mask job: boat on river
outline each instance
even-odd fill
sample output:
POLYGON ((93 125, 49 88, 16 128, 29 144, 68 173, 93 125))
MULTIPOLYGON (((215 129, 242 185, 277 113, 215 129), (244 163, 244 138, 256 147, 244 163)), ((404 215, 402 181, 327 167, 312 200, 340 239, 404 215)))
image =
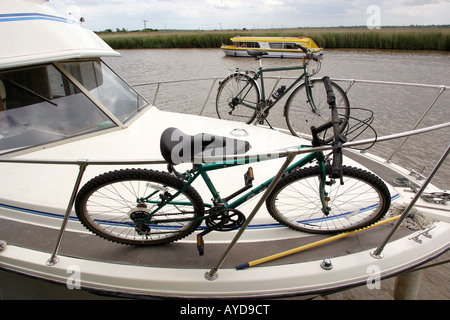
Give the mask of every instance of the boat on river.
POLYGON ((314 53, 323 53, 323 48, 318 47, 316 43, 310 38, 301 36, 299 37, 243 37, 237 36, 230 39, 233 44, 222 44, 221 49, 225 54, 226 56, 243 57, 249 57, 248 52, 255 51, 264 51, 268 54, 262 57, 279 58, 303 58, 305 54, 300 48, 303 47, 308 49, 314 53))
MULTIPOLYGON (((48 1, 12 0, 1 5, 0 30, 5 43, 0 54, 0 122, 0 269, 5 272, 0 280, 2 298, 9 299, 8 278, 22 277, 26 280, 13 283, 15 293, 29 294, 31 280, 56 289, 54 298, 76 297, 82 293, 134 298, 178 298, 203 299, 308 297, 366 284, 370 281, 394 276, 430 261, 448 250, 450 243, 450 206, 440 195, 444 192, 430 184, 426 191, 431 199, 418 198, 415 207, 427 221, 422 227, 404 227, 396 231, 385 246, 381 244, 395 226, 389 223, 322 245, 329 236, 294 231, 274 221, 263 206, 239 238, 233 243, 240 231, 214 232, 205 237, 206 246, 204 256, 198 256, 195 234, 170 244, 151 247, 131 247, 107 241, 91 233, 83 227, 74 212, 73 201, 80 187, 93 177, 108 171, 132 167, 166 171, 167 164, 160 154, 159 137, 170 126, 192 135, 204 132, 230 138, 244 139, 251 144, 251 155, 266 155, 310 142, 280 130, 205 117, 162 111, 150 103, 107 66, 101 58, 120 56, 92 32, 58 11, 48 1), (246 268, 235 267, 303 245, 308 246, 308 250, 246 268)), ((392 204, 399 213, 403 205, 409 203, 416 193, 410 186, 419 186, 424 182, 399 166, 367 153, 361 154, 349 150, 344 159, 346 165, 360 167, 373 172, 383 179, 390 190, 392 204)), ((231 193, 241 187, 243 172, 239 166, 210 173, 220 191, 231 193)), ((252 163, 256 184, 268 179, 283 164, 284 158, 275 158, 269 161, 252 163)), ((238 209, 246 215, 252 212, 259 195, 238 209)), ((210 194, 202 183, 194 186, 206 200, 210 194)), ((48 293, 37 291, 36 299, 48 293)), ((189 164, 180 164, 178 169, 189 168, 189 164)))

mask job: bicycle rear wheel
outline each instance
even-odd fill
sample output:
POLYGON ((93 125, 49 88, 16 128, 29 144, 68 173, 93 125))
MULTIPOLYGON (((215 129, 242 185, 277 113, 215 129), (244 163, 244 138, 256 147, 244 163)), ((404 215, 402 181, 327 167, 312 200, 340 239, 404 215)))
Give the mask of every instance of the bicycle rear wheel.
MULTIPOLYGON (((343 186, 338 180, 333 184, 326 185, 326 189, 329 199, 328 205, 332 211, 326 216, 322 211, 319 187, 319 170, 317 166, 299 170, 281 180, 267 199, 266 204, 270 214, 279 222, 293 229, 313 233, 332 233, 348 231, 371 225, 383 217, 389 208, 391 200, 390 193, 384 182, 376 176, 366 171, 356 168, 343 166, 343 186)), ((331 173, 331 168, 327 166, 327 174, 331 173)))
POLYGON ((250 123, 256 118, 256 108, 260 100, 260 96, 259 89, 255 81, 248 75, 240 73, 234 73, 223 80, 220 84, 216 98, 216 109, 218 117, 221 119, 250 123))
MULTIPOLYGON (((312 107, 310 100, 307 94, 307 84, 304 83, 297 87, 290 95, 286 103, 285 108, 286 123, 291 133, 296 136, 310 136, 311 132, 310 127, 313 126, 317 127, 331 120, 331 114, 329 106, 327 102, 327 95, 322 78, 308 81, 308 84, 311 89, 311 93, 315 108, 312 107)), ((336 98, 336 107, 339 114, 339 118, 343 120, 340 126, 341 132, 346 128, 350 114, 350 106, 346 93, 336 83, 331 82, 336 98)), ((332 142, 334 130, 330 129, 321 134, 320 138, 326 143, 332 142)))
POLYGON ((143 246, 154 245, 176 241, 192 233, 200 225, 204 211, 204 206, 201 197, 193 187, 189 187, 174 199, 162 207, 152 216, 151 213, 159 206, 182 188, 185 182, 166 173, 151 170, 137 169, 128 169, 105 173, 94 178, 85 184, 78 194, 75 205, 76 214, 83 225, 95 234, 108 240, 124 244, 143 246))

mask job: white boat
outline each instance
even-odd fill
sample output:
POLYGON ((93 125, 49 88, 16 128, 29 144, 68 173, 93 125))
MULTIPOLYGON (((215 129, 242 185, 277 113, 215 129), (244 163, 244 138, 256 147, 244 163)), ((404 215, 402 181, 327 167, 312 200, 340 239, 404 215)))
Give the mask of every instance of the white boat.
MULTIPOLYGON (((252 146, 252 154, 273 154, 273 150, 285 150, 309 142, 277 130, 203 117, 161 111, 149 103, 105 65, 101 57, 119 55, 94 34, 55 10, 48 1, 15 0, 3 3, 0 16, 0 34, 4 35, 4 45, 0 55, 0 72, 2 100, 0 142, 0 269, 11 273, 11 277, 18 275, 60 288, 68 296, 89 292, 116 297, 213 299, 306 297, 333 292, 399 274, 433 259, 448 250, 450 225, 449 205, 417 198, 417 206, 430 223, 424 230, 402 229, 397 231, 384 247, 383 241, 393 228, 392 224, 385 224, 306 251, 240 270, 236 266, 303 245, 310 245, 328 237, 291 230, 275 222, 263 206, 245 230, 212 233, 207 236, 205 256, 198 257, 195 234, 172 244, 148 248, 124 246, 104 240, 92 234, 82 226, 72 209, 73 200, 79 187, 98 174, 119 168, 135 167, 166 170, 166 164, 160 153, 159 138, 167 127, 176 127, 190 134, 205 132, 232 138, 243 133, 252 146)), ((344 163, 376 172, 388 184, 394 205, 408 203, 414 194, 408 186, 399 186, 392 183, 393 179, 407 177, 411 184, 423 184, 399 166, 386 163, 378 157, 350 152, 344 163)), ((210 176, 222 192, 231 193, 242 185, 243 168, 238 167, 218 171, 210 176)), ((269 178, 284 162, 283 158, 252 164, 255 174, 255 185, 269 178)), ((247 215, 255 208, 257 198, 238 209, 247 215)), ((206 187, 200 184, 194 187, 208 200, 206 187)), ((427 193, 443 191, 429 185, 427 193)), ((17 283, 15 290, 28 290, 17 283)), ((8 292, 1 292, 6 299, 8 292)))
POLYGON ((262 57, 279 58, 303 58, 305 54, 301 48, 302 47, 307 49, 314 53, 323 53, 323 48, 318 47, 316 43, 310 38, 301 36, 299 37, 243 37, 237 36, 230 39, 233 44, 222 44, 221 49, 225 54, 226 56, 243 57, 249 57, 248 52, 257 51, 263 51, 268 53, 262 57))

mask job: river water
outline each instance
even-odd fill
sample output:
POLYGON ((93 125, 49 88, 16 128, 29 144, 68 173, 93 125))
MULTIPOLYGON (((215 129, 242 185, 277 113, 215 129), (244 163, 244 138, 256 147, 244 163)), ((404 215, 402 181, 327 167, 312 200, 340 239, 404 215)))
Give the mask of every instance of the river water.
MULTIPOLYGON (((215 97, 217 92, 218 80, 214 84, 211 78, 215 77, 219 80, 237 68, 255 70, 259 66, 255 59, 227 57, 218 49, 153 49, 149 50, 121 50, 122 57, 104 59, 107 63, 132 85, 188 79, 209 79, 191 82, 176 82, 160 86, 155 104, 159 109, 184 113, 199 114, 202 109, 205 116, 216 117, 215 108, 215 97), (211 94, 207 101, 210 90, 211 94)), ((321 69, 316 77, 329 76, 333 79, 350 79, 383 81, 450 86, 450 53, 405 51, 345 50, 326 50, 321 69)), ((409 131, 439 93, 439 88, 408 87, 393 85, 365 84, 356 82, 348 93, 353 115, 357 114, 355 107, 368 108, 374 112, 375 119, 373 126, 379 136, 409 131)), ((414 136, 408 139, 400 151, 391 160, 396 163, 428 175, 450 143, 450 127, 429 133, 414 136)), ((450 280, 449 276, 450 266, 448 263, 441 266, 425 269, 422 274, 418 299, 424 300, 435 299, 450 299, 450 280)), ((392 299, 395 286, 395 278, 382 280, 379 290, 371 290, 363 286, 325 297, 323 299, 378 300, 392 299)), ((450 90, 445 90, 418 128, 450 121, 450 90)), ((387 159, 395 151, 403 140, 396 140, 378 143, 369 151, 387 159)), ((433 183, 443 189, 450 189, 450 159, 447 159, 434 178, 433 183)), ((268 118, 272 125, 286 129, 282 105, 274 108, 268 118)), ((274 67, 298 65, 301 60, 263 59, 264 67, 274 67)), ((150 102, 154 101, 157 85, 149 85, 136 87, 150 102)), ((433 261, 444 261, 450 259, 450 251, 433 261)), ((296 76, 295 71, 275 75, 291 77, 296 76)), ((350 82, 338 81, 345 90, 350 82)))
MULTIPOLYGON (((328 76, 340 79, 359 79, 441 85, 450 86, 450 53, 359 50, 327 50, 318 77, 328 76)), ((120 50, 122 58, 105 58, 104 60, 128 82, 132 85, 182 79, 224 77, 237 67, 244 69, 256 69, 258 65, 252 58, 226 58, 218 49, 176 49, 166 50, 152 49, 150 50, 120 50)), ((439 90, 435 88, 402 87, 390 85, 357 84, 349 92, 350 107, 363 106, 372 110, 375 114, 374 126, 379 136, 411 129, 416 121, 437 95, 439 90)), ((450 128, 410 138, 403 148, 401 153, 393 158, 394 162, 420 170, 425 167, 424 174, 428 173, 442 154, 450 142, 450 128)), ((212 84, 212 80, 202 80, 190 83, 178 82, 161 85, 155 105, 162 110, 198 114, 204 105, 212 84)), ((423 272, 418 299, 450 299, 450 264, 427 269, 423 272)), ((377 300, 392 299, 394 288, 394 279, 382 280, 380 290, 371 290, 364 286, 325 297, 319 299, 328 299, 377 300)), ((450 93, 448 89, 442 95, 423 123, 419 127, 450 121, 450 93)), ((438 173, 434 183, 443 188, 450 188, 450 159, 448 159, 438 173)), ((386 158, 396 149, 400 141, 378 143, 371 151, 386 158)), ((298 64, 300 60, 264 59, 264 67, 288 66, 298 64)), ((204 115, 215 117, 214 103, 217 86, 217 81, 204 108, 204 115)), ((269 119, 272 124, 285 128, 281 107, 273 110, 269 119)), ((153 101, 156 91, 156 85, 136 87, 149 101, 153 101)), ((52 296, 51 291, 40 283, 35 286, 44 300, 47 293, 52 296)), ((11 288, 15 288, 17 281, 22 281, 0 271, 0 277, 11 279, 11 288)), ((450 251, 433 261, 434 262, 450 259, 450 251)), ((348 82, 338 82, 344 89, 348 82)), ((282 76, 296 76, 291 73, 287 73, 282 76)), ((25 299, 21 293, 18 299, 25 299)))
MULTIPOLYGON (((257 61, 251 58, 225 57, 220 49, 145 49, 141 50, 120 50, 122 57, 104 59, 107 63, 132 85, 190 79, 209 79, 200 81, 168 83, 160 86, 155 104, 159 109, 184 113, 199 114, 204 107, 203 115, 215 117, 215 97, 219 81, 237 67, 243 70, 256 70, 259 66, 257 61), (218 80, 214 84, 210 97, 205 104, 215 76, 218 80)), ((441 52, 357 50, 326 50, 317 77, 329 76, 333 79, 345 79, 368 80, 450 86, 450 54, 441 52)), ((373 126, 379 136, 409 131, 438 94, 439 88, 429 88, 380 84, 370 84, 355 82, 348 94, 353 116, 358 116, 357 108, 366 108, 372 110, 375 118, 373 126)), ((450 142, 450 127, 436 131, 409 138, 400 151, 391 160, 396 163, 428 175, 450 142)), ((450 91, 446 89, 418 128, 450 121, 450 91)), ((386 159, 396 150, 402 140, 396 140, 379 143, 372 148, 372 152, 386 159)), ((433 182, 445 190, 450 187, 450 158, 440 169, 433 182)), ((283 103, 272 109, 268 119, 272 125, 287 129, 282 111, 283 103)), ((301 59, 263 59, 264 67, 292 66, 301 63, 301 59)), ((135 87, 143 96, 152 102, 157 91, 157 85, 147 85, 135 87)), ((279 73, 273 73, 272 76, 296 77, 298 70, 279 73)), ((349 81, 337 81, 342 88, 347 89, 349 81)), ((272 89, 270 79, 266 85, 266 90, 272 89)), ((374 136, 369 133, 366 137, 374 136)))

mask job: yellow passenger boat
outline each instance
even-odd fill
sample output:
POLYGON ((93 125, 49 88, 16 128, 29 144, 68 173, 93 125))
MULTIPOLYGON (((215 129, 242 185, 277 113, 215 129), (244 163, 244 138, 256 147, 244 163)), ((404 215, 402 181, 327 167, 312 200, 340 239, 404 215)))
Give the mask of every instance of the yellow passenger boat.
POLYGON ((300 47, 304 47, 315 53, 323 51, 323 48, 318 47, 316 43, 310 38, 301 36, 299 37, 243 37, 237 36, 230 39, 233 44, 229 45, 224 44, 220 47, 224 52, 226 56, 248 57, 248 51, 264 51, 268 53, 263 57, 286 58, 302 58, 305 54, 300 47))

